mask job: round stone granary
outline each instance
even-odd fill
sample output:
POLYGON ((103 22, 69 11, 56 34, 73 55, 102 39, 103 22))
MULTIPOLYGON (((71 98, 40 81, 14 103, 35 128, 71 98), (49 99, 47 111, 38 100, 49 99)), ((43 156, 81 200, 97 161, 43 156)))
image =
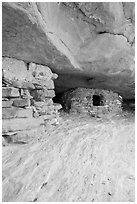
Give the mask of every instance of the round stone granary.
POLYGON ((61 98, 61 102, 63 107, 65 111, 76 113, 88 114, 94 116, 98 116, 103 114, 114 113, 121 111, 122 97, 116 93, 115 93, 111 91, 98 89, 78 88, 76 89, 72 89, 64 93, 61 98))

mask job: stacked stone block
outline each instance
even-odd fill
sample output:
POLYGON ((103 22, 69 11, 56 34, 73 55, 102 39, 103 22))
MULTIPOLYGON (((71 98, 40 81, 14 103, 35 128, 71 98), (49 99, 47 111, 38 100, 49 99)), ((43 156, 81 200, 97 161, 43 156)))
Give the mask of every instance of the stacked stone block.
POLYGON ((2 131, 2 135, 10 141, 25 141, 30 137, 35 135, 37 136, 41 134, 45 131, 45 126, 48 124, 58 124, 60 119, 58 111, 62 105, 53 103, 52 99, 55 95, 54 88, 54 81, 57 77, 57 75, 52 73, 50 69, 46 66, 38 65, 34 63, 26 64, 25 62, 11 58, 3 58, 2 71, 2 131))
POLYGON ((31 90, 30 91, 31 96, 33 97, 32 104, 35 108, 36 112, 37 112, 38 116, 42 116, 47 123, 50 124, 58 124, 60 119, 58 110, 61 109, 61 105, 59 104, 54 104, 52 100, 53 97, 55 97, 54 85, 54 81, 57 77, 57 74, 53 74, 49 68, 44 66, 33 64, 35 63, 30 63, 29 68, 29 69, 32 74, 34 78, 33 78, 32 82, 35 87, 35 89, 31 90))
POLYGON ((122 97, 112 91, 105 90, 99 89, 80 88, 75 88, 77 89, 72 89, 66 92, 62 95, 61 100, 60 100, 64 110, 68 112, 75 113, 86 114, 93 116, 102 116, 109 113, 117 113, 122 111, 122 107, 121 109, 122 103, 122 97), (93 105, 93 95, 97 95, 101 97, 99 98, 102 98, 102 102, 101 100, 102 105, 96 106, 93 105))

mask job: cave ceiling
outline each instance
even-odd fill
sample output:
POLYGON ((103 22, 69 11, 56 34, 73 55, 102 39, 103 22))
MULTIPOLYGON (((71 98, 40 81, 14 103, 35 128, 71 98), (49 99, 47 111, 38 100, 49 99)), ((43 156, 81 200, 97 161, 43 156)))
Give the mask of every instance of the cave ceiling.
POLYGON ((134 62, 135 52, 135 16, 134 12, 135 7, 134 3, 124 2, 110 2, 99 2, 81 3, 75 2, 53 3, 43 2, 39 3, 33 2, 11 3, 3 3, 2 8, 2 55, 8 57, 12 57, 23 60, 28 63, 33 62, 49 66, 53 72, 56 72, 59 76, 55 83, 57 94, 70 88, 78 87, 97 88, 112 90, 118 93, 125 98, 129 99, 135 97, 135 66, 134 62))

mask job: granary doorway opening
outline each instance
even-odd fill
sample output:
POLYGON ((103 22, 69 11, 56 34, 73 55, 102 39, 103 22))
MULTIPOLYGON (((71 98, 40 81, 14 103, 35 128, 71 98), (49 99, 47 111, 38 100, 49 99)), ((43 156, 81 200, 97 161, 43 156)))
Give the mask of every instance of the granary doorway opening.
POLYGON ((104 104, 103 100, 103 96, 102 95, 98 95, 96 94, 94 95, 93 96, 93 106, 103 106, 104 104))

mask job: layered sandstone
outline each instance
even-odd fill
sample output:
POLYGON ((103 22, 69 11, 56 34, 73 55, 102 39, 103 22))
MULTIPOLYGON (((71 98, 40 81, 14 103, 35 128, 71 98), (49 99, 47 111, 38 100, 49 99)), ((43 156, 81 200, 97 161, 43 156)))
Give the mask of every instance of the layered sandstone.
POLYGON ((58 73, 59 76, 55 83, 56 91, 57 93, 62 92, 71 88, 79 87, 105 89, 116 92, 126 99, 134 98, 134 76, 135 70, 134 63, 135 31, 134 33, 135 17, 135 4, 132 2, 95 2, 75 3, 71 2, 59 3, 38 2, 38 3, 22 2, 24 3, 3 3, 3 18, 2 22, 3 26, 3 47, 2 52, 3 56, 15 57, 15 58, 23 60, 28 63, 33 62, 40 64, 47 65, 55 72, 58 73))

